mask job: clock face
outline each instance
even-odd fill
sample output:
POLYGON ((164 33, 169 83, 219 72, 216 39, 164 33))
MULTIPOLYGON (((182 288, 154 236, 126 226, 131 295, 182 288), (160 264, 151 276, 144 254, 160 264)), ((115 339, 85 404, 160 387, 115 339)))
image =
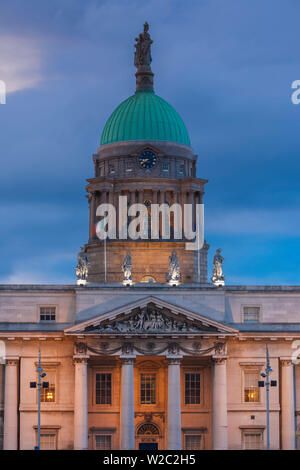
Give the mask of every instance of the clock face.
POLYGON ((146 149, 141 153, 139 157, 138 156, 140 166, 144 169, 150 169, 154 167, 156 165, 157 161, 157 157, 153 151, 148 149, 146 149))

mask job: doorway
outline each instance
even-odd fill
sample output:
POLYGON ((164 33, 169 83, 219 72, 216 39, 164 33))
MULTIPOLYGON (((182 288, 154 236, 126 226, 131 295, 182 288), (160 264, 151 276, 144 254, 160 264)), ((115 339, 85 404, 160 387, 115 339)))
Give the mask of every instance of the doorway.
POLYGON ((150 443, 140 442, 139 445, 139 450, 150 450, 154 451, 158 450, 158 443, 150 443))

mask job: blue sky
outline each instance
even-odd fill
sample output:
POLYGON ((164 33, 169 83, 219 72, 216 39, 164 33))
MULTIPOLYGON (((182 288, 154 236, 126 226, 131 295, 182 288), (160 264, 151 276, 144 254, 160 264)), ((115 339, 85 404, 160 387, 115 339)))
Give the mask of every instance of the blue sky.
POLYGON ((134 92, 135 82, 133 61, 134 39, 141 30, 144 21, 148 21, 154 42, 152 50, 156 92, 173 105, 183 118, 189 130, 193 148, 199 156, 197 176, 209 179, 205 194, 206 238, 211 247, 209 259, 210 267, 215 249, 221 247, 227 284, 300 284, 299 223, 300 185, 300 107, 291 103, 291 83, 300 78, 299 34, 300 3, 296 0, 184 0, 72 0, 53 0, 46 2, 31 0, 2 0, 0 7, 0 80, 5 80, 8 92, 6 105, 0 105, 0 202, 1 229, 0 234, 0 283, 73 283, 77 253, 88 237, 88 206, 85 194, 86 178, 93 176, 92 155, 97 149, 106 119, 118 104, 134 92))

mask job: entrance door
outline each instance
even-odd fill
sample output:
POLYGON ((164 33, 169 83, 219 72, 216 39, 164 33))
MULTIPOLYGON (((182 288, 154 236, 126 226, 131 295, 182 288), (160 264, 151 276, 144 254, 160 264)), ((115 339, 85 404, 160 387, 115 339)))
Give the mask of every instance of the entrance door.
POLYGON ((156 443, 139 443, 139 450, 158 450, 158 444, 156 443))

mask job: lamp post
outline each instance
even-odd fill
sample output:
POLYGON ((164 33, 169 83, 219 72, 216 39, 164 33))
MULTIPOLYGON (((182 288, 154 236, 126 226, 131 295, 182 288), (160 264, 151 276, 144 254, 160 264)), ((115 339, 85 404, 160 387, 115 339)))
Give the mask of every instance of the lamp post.
POLYGON ((270 381, 270 373, 273 371, 270 365, 270 361, 268 347, 266 344, 266 366, 265 371, 260 374, 262 377, 266 379, 265 383, 263 380, 258 382, 258 386, 263 388, 266 383, 266 404, 267 426, 267 450, 270 450, 270 403, 269 396, 270 386, 272 387, 276 387, 277 385, 277 381, 270 381))
POLYGON ((40 436, 41 406, 41 388, 46 388, 50 387, 48 382, 43 382, 40 380, 46 376, 41 366, 41 358, 40 343, 39 346, 39 359, 38 366, 36 370, 38 374, 38 383, 36 382, 30 382, 30 388, 37 388, 38 386, 38 442, 36 447, 35 445, 35 450, 40 450, 40 436))

